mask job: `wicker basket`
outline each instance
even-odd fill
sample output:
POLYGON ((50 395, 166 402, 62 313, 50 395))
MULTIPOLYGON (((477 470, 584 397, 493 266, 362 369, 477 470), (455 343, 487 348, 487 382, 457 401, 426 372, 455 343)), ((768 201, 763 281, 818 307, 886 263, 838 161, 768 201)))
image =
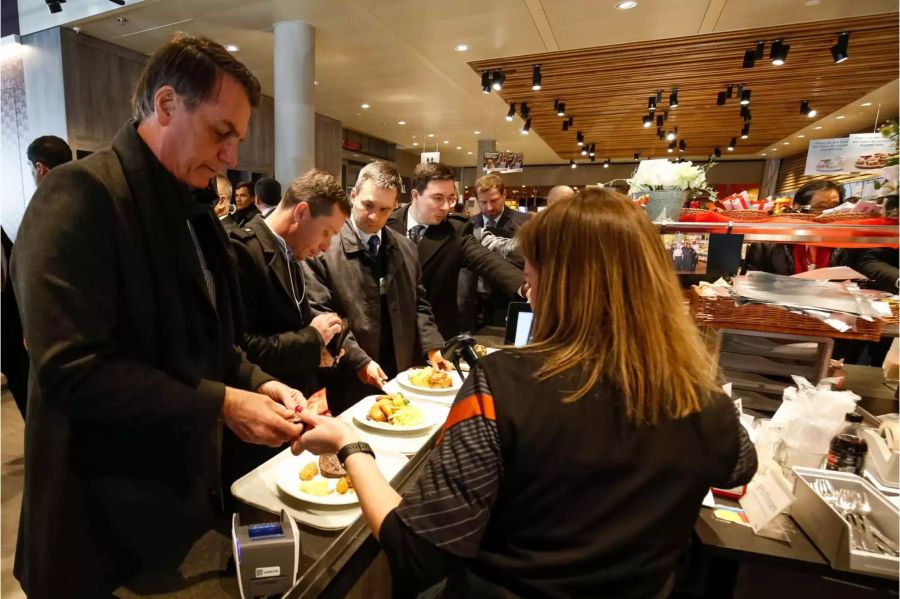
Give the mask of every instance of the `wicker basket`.
POLYGON ((849 221, 858 221, 863 219, 878 218, 882 215, 878 214, 864 213, 854 213, 845 213, 829 215, 820 215, 815 218, 815 222, 820 223, 837 223, 849 221))
POLYGON ((755 210, 747 209, 745 210, 729 210, 722 213, 726 216, 737 221, 752 221, 766 219, 770 217, 769 212, 762 210, 755 210))
MULTIPOLYGON (((835 338, 875 341, 880 339, 885 320, 877 319, 871 322, 858 318, 856 322, 856 331, 850 330, 843 333, 814 318, 802 315, 774 306, 759 304, 746 304, 738 307, 732 297, 702 297, 694 290, 688 293, 690 312, 696 324, 713 328, 725 328, 835 338)), ((893 320, 896 321, 897 309, 896 303, 892 303, 893 320)))
POLYGON ((816 217, 812 214, 802 213, 782 213, 772 217, 772 222, 797 222, 801 221, 805 222, 814 221, 816 217))

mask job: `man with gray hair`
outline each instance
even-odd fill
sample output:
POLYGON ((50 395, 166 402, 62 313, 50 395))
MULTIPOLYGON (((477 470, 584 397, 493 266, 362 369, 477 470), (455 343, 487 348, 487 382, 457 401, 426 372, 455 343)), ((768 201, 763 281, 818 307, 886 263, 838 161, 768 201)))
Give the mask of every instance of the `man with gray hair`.
POLYGON ((231 201, 232 195, 232 185, 229 179, 225 176, 217 173, 215 182, 217 194, 217 200, 213 207, 213 211, 219 219, 221 221, 232 213, 233 209, 233 205, 231 201))
POLYGON ((341 314, 348 319, 350 332, 345 343, 346 355, 328 385, 329 406, 336 415, 367 395, 376 393, 388 379, 412 366, 428 360, 435 368, 450 369, 439 351, 444 341, 435 324, 431 306, 425 298, 416 246, 408 238, 384 226, 395 207, 401 188, 401 179, 396 169, 387 162, 374 162, 363 168, 351 193, 352 214, 324 255, 304 263, 309 298, 314 310, 341 314))
POLYGON ((566 185, 557 185, 550 189, 547 196, 547 206, 549 207, 555 202, 573 197, 575 193, 574 189, 566 185))

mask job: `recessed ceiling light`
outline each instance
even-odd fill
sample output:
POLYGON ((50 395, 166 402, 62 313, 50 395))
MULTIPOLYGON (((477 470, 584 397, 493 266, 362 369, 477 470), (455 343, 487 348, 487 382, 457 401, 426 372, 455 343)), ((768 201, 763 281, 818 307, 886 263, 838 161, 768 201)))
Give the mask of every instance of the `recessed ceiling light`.
POLYGON ((417 142, 413 142, 412 146, 413 144, 413 146, 417 146, 420 144, 417 142))
POLYGON ((782 145, 789 145, 790 142, 786 141, 782 143, 784 144, 782 145))
POLYGON ((467 153, 468 155, 472 155, 473 153, 472 151, 468 151, 467 153))
POLYGON ((821 0, 806 0, 805 5, 808 6, 815 6, 820 4, 821 0))
POLYGON ((796 137, 800 138, 805 138, 805 135, 801 134, 796 137))
POLYGON ((319 85, 319 82, 316 80, 314 80, 314 85, 317 86, 319 85))
POLYGON ((366 109, 370 108, 370 105, 368 103, 365 103, 361 104, 361 106, 362 109, 366 109))
POLYGON ((867 107, 872 105, 872 102, 865 102, 860 105, 862 107, 867 107))
POLYGON ((841 120, 847 118, 843 115, 839 115, 835 117, 837 120, 841 120))
POLYGON ((764 153, 761 153, 762 156, 766 156, 768 154, 764 153))
POLYGON ((443 144, 449 144, 449 141, 447 140, 443 140, 443 144))
POLYGON ((227 44, 223 47, 229 52, 238 52, 241 48, 237 45, 233 44, 227 44))
POLYGON ((432 133, 429 133, 428 136, 429 138, 433 138, 436 136, 432 133))
POLYGON ((464 52, 468 51, 469 47, 467 44, 459 44, 454 47, 454 51, 460 52, 464 52))
POLYGON ((476 130, 472 132, 474 133, 472 134, 476 135, 480 135, 481 133, 481 131, 476 130))
POLYGON ((633 0, 625 0, 616 3, 615 6, 617 9, 624 10, 628 10, 634 8, 638 5, 638 2, 633 0))
POLYGON ((406 121, 401 121, 403 120, 397 122, 399 123, 396 124, 403 126, 401 125, 406 125, 406 121))
POLYGON ((822 128, 822 126, 817 126, 813 128, 816 130, 821 130, 822 128))
POLYGON ((456 146, 456 150, 460 150, 462 149, 461 146, 456 146))

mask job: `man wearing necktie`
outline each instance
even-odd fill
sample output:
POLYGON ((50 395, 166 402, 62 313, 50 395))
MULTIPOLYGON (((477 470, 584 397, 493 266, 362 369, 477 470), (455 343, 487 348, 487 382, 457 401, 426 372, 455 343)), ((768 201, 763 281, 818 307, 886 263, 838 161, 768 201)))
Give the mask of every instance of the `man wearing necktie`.
POLYGON ((329 404, 333 413, 338 413, 367 395, 377 393, 386 380, 411 367, 427 361, 435 367, 449 370, 450 366, 439 353, 444 340, 439 333, 421 281, 421 272, 415 245, 427 228, 423 225, 411 228, 406 239, 402 234, 384 226, 396 204, 402 181, 396 168, 385 162, 374 162, 363 168, 351 193, 352 209, 351 216, 323 255, 303 264, 308 284, 308 294, 314 311, 336 312, 348 318, 350 331, 345 342, 346 355, 330 378, 328 385, 329 404))
MULTIPOLYGON (((237 262, 245 325, 240 344, 250 359, 275 376, 309 396, 321 387, 317 377, 317 368, 331 366, 339 356, 332 356, 325 347, 334 335, 340 332, 340 317, 330 312, 313 317, 302 272, 297 262, 311 258, 328 248, 332 238, 342 227, 350 210, 350 204, 337 179, 325 171, 312 170, 294 180, 274 210, 266 217, 253 218, 242 228, 231 228, 229 235, 237 262)), ((223 476, 228 484, 275 454, 271 449, 253 447, 241 442, 234 436, 226 435, 223 441, 223 476)))
POLYGON ((412 181, 411 204, 394 210, 386 224, 396 231, 418 241, 417 247, 426 297, 433 309, 438 329, 444 338, 454 337, 461 330, 459 309, 457 303, 457 286, 461 268, 466 268, 483 277, 509 297, 515 296, 524 286, 524 273, 496 254, 481 246, 473 236, 473 224, 464 218, 450 213, 458 198, 453 170, 440 163, 417 164, 412 181))

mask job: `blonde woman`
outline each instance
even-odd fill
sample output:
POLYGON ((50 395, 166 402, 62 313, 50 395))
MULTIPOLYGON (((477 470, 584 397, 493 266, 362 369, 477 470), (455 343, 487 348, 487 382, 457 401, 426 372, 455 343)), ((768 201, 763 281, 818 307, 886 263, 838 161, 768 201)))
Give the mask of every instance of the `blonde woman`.
POLYGON ((354 433, 339 422, 310 414, 303 420, 314 428, 304 433, 294 450, 341 451, 364 513, 390 561, 396 591, 414 591, 447 577, 444 597, 554 596, 559 597, 663 597, 669 593, 676 561, 688 541, 704 495, 710 485, 729 487, 748 482, 756 468, 756 456, 730 402, 716 387, 709 357, 683 308, 680 289, 663 242, 645 215, 622 195, 604 190, 587 190, 542 211, 518 232, 535 315, 532 344, 495 353, 478 362, 458 395, 423 476, 403 498, 383 480, 371 456, 358 450, 354 433))

